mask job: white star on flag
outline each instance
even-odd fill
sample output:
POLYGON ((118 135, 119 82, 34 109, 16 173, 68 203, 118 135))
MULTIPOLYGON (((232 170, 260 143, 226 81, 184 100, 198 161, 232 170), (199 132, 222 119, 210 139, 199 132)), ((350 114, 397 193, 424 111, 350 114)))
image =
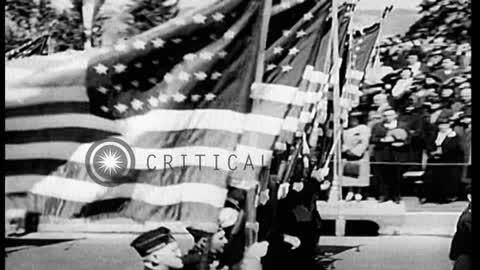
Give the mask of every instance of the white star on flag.
POLYGON ((182 39, 180 38, 175 38, 177 39, 172 39, 172 42, 178 44, 182 42, 182 39))
POLYGON ((213 100, 216 96, 216 95, 212 93, 209 93, 205 95, 205 100, 209 101, 213 100))
POLYGON ((300 51, 295 47, 294 47, 290 49, 288 55, 295 55, 300 51))
POLYGON ((121 73, 125 71, 127 67, 125 65, 121 64, 117 64, 113 66, 116 73, 121 73))
POLYGON ((153 107, 157 107, 159 103, 159 100, 156 98, 152 96, 148 99, 149 104, 153 107))
POLYGON ((292 68, 292 66, 288 65, 283 65, 281 66, 282 72, 287 72, 291 70, 292 68))
POLYGON ((114 47, 115 50, 120 51, 122 52, 127 50, 127 46, 124 42, 120 42, 122 43, 119 43, 116 45, 114 47))
POLYGON ((214 20, 218 22, 223 20, 224 17, 225 16, 218 12, 214 14, 213 13, 212 17, 214 20))
POLYGON ((211 78, 212 80, 216 80, 220 78, 222 74, 219 72, 214 72, 213 74, 212 72, 211 78))
POLYGON ((143 108, 143 104, 144 104, 143 102, 137 99, 134 99, 131 103, 133 109, 135 110, 139 110, 143 108))
POLYGON ((159 64, 159 60, 155 59, 156 60, 152 60, 152 62, 154 65, 158 65, 159 64))
POLYGON ((207 76, 208 75, 204 72, 195 72, 194 75, 197 80, 205 80, 207 76))
POLYGON ((226 39, 233 39, 235 36, 235 32, 234 32, 230 30, 229 30, 222 36, 226 39))
POLYGON ((151 41, 154 47, 156 48, 160 48, 164 46, 165 42, 165 41, 160 38, 157 38, 151 41))
POLYGON ((116 91, 120 92, 122 90, 122 86, 120 85, 115 85, 113 86, 116 91))
POLYGON ((207 60, 211 60, 213 57, 213 53, 206 51, 202 52, 201 52, 199 56, 200 56, 201 59, 207 60))
POLYGON ((202 97, 200 95, 196 94, 195 94, 191 96, 191 100, 194 102, 200 101, 198 100, 202 97))
POLYGON ((102 110, 102 111, 107 112, 109 111, 109 108, 103 105, 100 107, 102 110))
POLYGON ((164 80, 168 83, 169 83, 173 82, 174 78, 174 76, 170 73, 166 73, 164 76, 164 80))
POLYGON ((133 86, 138 88, 139 86, 139 81, 135 80, 130 83, 133 85, 133 86))
POLYGON ((153 84, 157 84, 158 82, 157 78, 152 77, 148 79, 149 82, 153 84))
POLYGON ((310 12, 309 12, 305 14, 304 13, 303 20, 307 21, 312 19, 313 18, 313 14, 310 12))
POLYGON ((197 14, 192 17, 192 18, 195 23, 204 24, 206 19, 206 17, 200 14, 197 14))
POLYGON ((168 102, 169 96, 164 94, 160 94, 158 97, 158 100, 163 103, 164 103, 168 102))
POLYGON ((227 52, 225 51, 222 51, 218 52, 219 59, 220 58, 224 58, 227 54, 227 52))
POLYGON ((283 50, 283 48, 277 46, 277 47, 274 48, 273 51, 274 54, 280 54, 283 50))
POLYGON ((182 81, 188 81, 191 75, 188 73, 184 71, 180 71, 178 75, 178 79, 182 81))
POLYGON ((266 71, 267 70, 268 71, 272 70, 276 68, 276 65, 274 64, 271 64, 267 65, 266 71))
POLYGON ((192 61, 197 57, 196 54, 191 53, 187 53, 189 54, 184 55, 183 59, 187 61, 192 61))
POLYGON ((98 91, 104 94, 106 94, 108 91, 108 89, 102 86, 101 86, 97 88, 98 91))
POLYGON ((133 47, 136 49, 145 49, 146 43, 144 41, 140 40, 136 40, 133 44, 133 47))
POLYGON ((107 74, 108 69, 105 65, 101 64, 99 64, 94 67, 95 71, 99 74, 107 74))
POLYGON ((140 62, 138 62, 133 65, 137 68, 142 68, 142 63, 140 62))
POLYGON ((306 32, 302 30, 301 30, 296 33, 296 37, 299 38, 307 34, 306 33, 306 32))
POLYGON ((173 95, 173 98, 175 102, 183 102, 186 98, 186 96, 180 93, 175 93, 177 94, 173 95))
POLYGON ((126 105, 119 103, 116 105, 114 105, 115 109, 121 113, 125 112, 128 108, 126 105))
POLYGON ((291 31, 289 30, 284 30, 283 32, 283 36, 286 37, 288 37, 290 35, 291 31))

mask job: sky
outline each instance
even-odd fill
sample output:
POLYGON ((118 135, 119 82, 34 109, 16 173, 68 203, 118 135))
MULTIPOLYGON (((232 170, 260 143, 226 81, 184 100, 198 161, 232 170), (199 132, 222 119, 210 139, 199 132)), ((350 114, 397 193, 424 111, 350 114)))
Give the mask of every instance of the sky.
POLYGON ((418 5, 423 1, 420 0, 360 0, 357 4, 357 9, 378 10, 376 9, 382 10, 385 6, 390 5, 394 5, 395 10, 396 9, 407 9, 416 10, 418 9, 418 5))

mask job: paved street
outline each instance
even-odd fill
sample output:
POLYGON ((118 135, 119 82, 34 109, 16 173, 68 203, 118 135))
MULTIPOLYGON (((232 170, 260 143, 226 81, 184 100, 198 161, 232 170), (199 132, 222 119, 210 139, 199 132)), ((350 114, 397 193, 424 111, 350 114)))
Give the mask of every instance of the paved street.
MULTIPOLYGON (((6 270, 41 270, 62 269, 84 270, 100 269, 124 270, 141 269, 141 265, 136 256, 135 252, 128 246, 134 235, 122 234, 54 234, 39 233, 31 235, 27 239, 17 240, 7 242, 6 270)), ((340 260, 333 265, 338 269, 371 270, 398 270, 411 269, 434 270, 448 270, 452 268, 448 258, 448 251, 451 239, 447 237, 423 236, 381 236, 377 237, 322 237, 320 244, 328 249, 335 250, 343 250, 343 252, 333 255, 340 260), (354 247, 360 245, 359 251, 354 247)))
POLYGON ((348 246, 356 246, 360 245, 359 251, 355 248, 347 250, 333 257, 340 259, 334 265, 337 270, 345 269, 360 270, 405 270, 409 269, 436 270, 448 270, 452 269, 448 256, 451 238, 449 237, 425 236, 380 236, 376 237, 325 237, 321 239, 320 244, 323 245, 348 246))

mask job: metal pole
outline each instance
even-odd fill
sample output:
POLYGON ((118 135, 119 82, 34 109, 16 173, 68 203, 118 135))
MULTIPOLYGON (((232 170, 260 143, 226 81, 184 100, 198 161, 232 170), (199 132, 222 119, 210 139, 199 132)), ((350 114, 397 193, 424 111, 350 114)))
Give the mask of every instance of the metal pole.
POLYGON ((84 31, 86 38, 84 45, 84 49, 88 49, 92 48, 91 38, 92 34, 92 26, 94 18, 94 9, 96 0, 83 0, 82 3, 82 17, 84 29, 84 31))
MULTIPOLYGON (((261 26, 259 50, 259 54, 256 60, 256 65, 255 82, 260 83, 262 82, 264 70, 264 65, 265 51, 268 31, 272 8, 272 0, 259 0, 263 2, 263 6, 261 10, 261 26)), ((256 219, 256 205, 257 197, 259 193, 259 186, 258 184, 248 190, 247 189, 246 204, 246 245, 247 247, 257 242, 259 225, 256 219)))
MULTIPOLYGON (((332 78, 333 88, 333 117, 334 121, 333 124, 334 136, 341 136, 339 131, 341 127, 340 126, 340 78, 339 74, 341 61, 339 55, 339 47, 338 32, 339 28, 338 17, 338 0, 332 0, 332 44, 333 54, 332 52, 333 60, 333 74, 332 78)), ((333 146, 335 150, 333 169, 333 178, 332 189, 329 197, 329 201, 338 201, 341 197, 341 190, 339 185, 341 168, 340 166, 341 142, 339 137, 340 142, 333 146)))

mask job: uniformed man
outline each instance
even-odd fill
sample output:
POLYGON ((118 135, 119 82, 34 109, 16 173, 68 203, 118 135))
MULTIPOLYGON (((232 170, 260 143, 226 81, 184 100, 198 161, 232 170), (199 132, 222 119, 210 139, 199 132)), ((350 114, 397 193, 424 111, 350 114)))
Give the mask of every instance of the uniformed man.
POLYGON ((208 266, 206 269, 205 267, 212 264, 216 259, 217 255, 223 252, 225 245, 229 242, 225 236, 225 232, 220 228, 214 233, 207 232, 206 230, 190 227, 188 227, 187 230, 192 236, 194 240, 194 247, 188 251, 188 253, 182 257, 182 259, 184 266, 183 270, 193 270, 208 269, 208 266))
POLYGON ((147 232, 146 232, 134 239, 131 245, 138 253, 142 258, 144 266, 144 270, 157 270, 180 269, 184 266, 181 259, 181 252, 175 239, 168 228, 161 227, 147 232))

